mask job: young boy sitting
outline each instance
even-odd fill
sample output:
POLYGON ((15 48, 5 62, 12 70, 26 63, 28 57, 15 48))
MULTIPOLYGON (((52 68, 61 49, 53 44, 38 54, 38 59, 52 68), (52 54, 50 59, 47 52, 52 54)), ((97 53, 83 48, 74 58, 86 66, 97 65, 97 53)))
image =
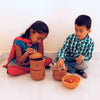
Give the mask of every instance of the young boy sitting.
POLYGON ((92 39, 90 38, 89 34, 91 31, 91 18, 89 16, 85 15, 81 15, 77 17, 75 21, 75 33, 71 35, 68 36, 63 45, 62 48, 60 48, 57 54, 57 58, 58 60, 56 64, 56 69, 63 69, 64 64, 64 62, 66 67, 67 65, 68 69, 67 71, 70 73, 77 73, 82 76, 82 77, 87 78, 87 74, 84 71, 85 68, 86 70, 87 66, 87 61, 89 61, 91 59, 94 47, 94 43, 92 39))

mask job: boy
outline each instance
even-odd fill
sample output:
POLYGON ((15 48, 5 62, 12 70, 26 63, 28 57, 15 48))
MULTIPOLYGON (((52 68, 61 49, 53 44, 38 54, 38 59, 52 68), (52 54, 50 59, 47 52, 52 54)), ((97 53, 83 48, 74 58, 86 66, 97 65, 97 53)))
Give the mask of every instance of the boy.
POLYGON ((64 65, 68 67, 68 72, 72 73, 76 73, 75 72, 82 76, 82 77, 87 78, 87 74, 84 71, 85 68, 86 70, 87 66, 87 62, 85 61, 89 61, 91 59, 94 47, 94 43, 90 37, 89 38, 89 34, 91 31, 91 18, 89 16, 85 15, 81 15, 77 17, 75 21, 75 33, 73 34, 68 36, 64 43, 63 47, 59 49, 58 53, 57 54, 57 58, 58 60, 56 64, 56 69, 60 69, 59 68, 63 69, 64 63, 66 64, 64 65))

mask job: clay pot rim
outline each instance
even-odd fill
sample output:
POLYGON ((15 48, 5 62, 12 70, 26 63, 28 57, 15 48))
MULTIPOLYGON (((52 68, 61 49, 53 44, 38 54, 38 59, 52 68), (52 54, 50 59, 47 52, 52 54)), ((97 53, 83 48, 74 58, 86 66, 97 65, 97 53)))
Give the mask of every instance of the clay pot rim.
MULTIPOLYGON (((43 59, 42 60, 38 60, 30 58, 30 60, 36 61, 40 61, 39 62, 46 60, 45 59, 44 57, 39 57, 43 59)), ((37 59, 39 59, 38 57, 37 59)))
POLYGON ((51 69, 53 70, 51 71, 60 71, 61 72, 65 70, 68 71, 66 70, 68 69, 66 65, 64 70, 54 70, 54 66, 53 65, 51 69))

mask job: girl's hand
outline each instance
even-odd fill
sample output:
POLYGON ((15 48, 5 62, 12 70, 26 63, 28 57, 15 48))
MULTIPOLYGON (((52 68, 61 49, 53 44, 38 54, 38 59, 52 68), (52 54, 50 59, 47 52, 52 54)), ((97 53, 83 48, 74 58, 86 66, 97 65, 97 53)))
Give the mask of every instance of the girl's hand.
POLYGON ((28 53, 28 55, 36 53, 37 51, 32 48, 28 48, 26 52, 28 53))
POLYGON ((79 64, 83 61, 83 55, 80 55, 80 56, 76 58, 76 62, 79 64))
POLYGON ((63 69, 64 65, 64 61, 65 60, 61 59, 57 61, 59 62, 56 63, 56 69, 60 69, 59 68, 63 69))

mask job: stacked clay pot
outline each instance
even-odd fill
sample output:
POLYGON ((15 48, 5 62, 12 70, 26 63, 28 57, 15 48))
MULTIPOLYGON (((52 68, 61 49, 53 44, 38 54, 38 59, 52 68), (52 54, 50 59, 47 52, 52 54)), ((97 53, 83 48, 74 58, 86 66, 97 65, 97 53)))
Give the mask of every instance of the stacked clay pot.
POLYGON ((43 59, 42 54, 37 52, 38 53, 33 54, 29 56, 30 62, 30 71, 32 79, 37 80, 42 80, 44 78, 45 74, 45 70, 44 61, 44 57, 43 59))
POLYGON ((59 70, 55 70, 53 65, 52 69, 53 73, 53 78, 58 81, 61 81, 63 76, 65 76, 68 68, 66 66, 65 69, 59 70))

